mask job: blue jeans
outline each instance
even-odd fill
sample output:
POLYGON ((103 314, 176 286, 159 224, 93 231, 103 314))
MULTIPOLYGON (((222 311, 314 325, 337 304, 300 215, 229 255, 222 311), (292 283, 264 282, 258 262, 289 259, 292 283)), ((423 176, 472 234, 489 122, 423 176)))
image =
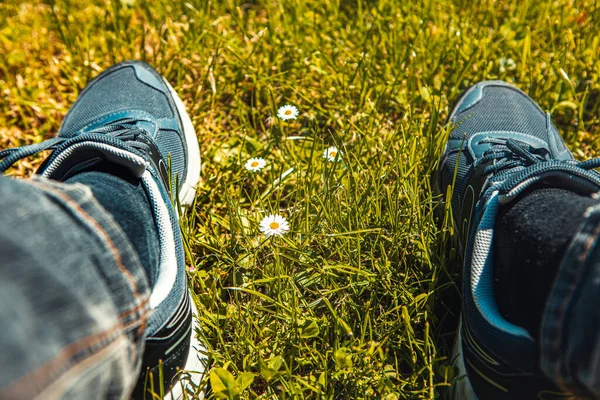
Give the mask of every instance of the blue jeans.
POLYGON ((580 395, 596 399, 600 398, 600 203, 587 210, 588 216, 580 230, 573 238, 557 273, 553 287, 548 298, 540 329, 540 350, 542 371, 561 387, 567 388, 580 395))
POLYGON ((59 398, 95 399, 128 398, 138 378, 145 337, 145 328, 149 312, 149 287, 142 265, 136 252, 121 228, 96 200, 88 187, 80 184, 65 184, 37 178, 26 181, 0 177, 0 337, 0 399, 59 398))

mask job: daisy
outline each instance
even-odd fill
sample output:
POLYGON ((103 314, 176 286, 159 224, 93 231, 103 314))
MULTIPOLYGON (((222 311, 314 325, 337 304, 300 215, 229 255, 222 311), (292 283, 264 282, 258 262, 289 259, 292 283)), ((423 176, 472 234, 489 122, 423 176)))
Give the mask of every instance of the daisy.
POLYGON ((270 214, 262 219, 260 223, 260 229, 267 237, 274 236, 280 236, 284 234, 290 230, 289 224, 285 218, 277 214, 270 214))
POLYGON ((267 161, 260 157, 256 157, 258 158, 252 158, 248 160, 245 164, 245 168, 249 171, 254 172, 256 172, 260 170, 265 167, 267 161))
POLYGON ((339 162, 343 153, 334 146, 332 146, 323 151, 323 158, 325 158, 330 162, 338 161, 339 162))
POLYGON ((194 266, 189 266, 188 269, 189 272, 192 273, 196 272, 196 267, 194 266))
POLYGON ((285 105, 281 107, 280 107, 278 111, 278 117, 285 121, 288 120, 292 119, 296 119, 299 113, 297 107, 290 105, 285 105))

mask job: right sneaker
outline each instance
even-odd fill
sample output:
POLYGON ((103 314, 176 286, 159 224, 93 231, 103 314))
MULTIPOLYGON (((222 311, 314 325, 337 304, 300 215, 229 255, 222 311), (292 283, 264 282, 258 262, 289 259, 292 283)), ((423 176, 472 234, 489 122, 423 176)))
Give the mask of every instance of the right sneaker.
POLYGON ((101 73, 87 85, 67 114, 56 137, 42 143, 0 151, 0 174, 18 160, 48 148, 54 150, 36 173, 53 180, 64 181, 81 171, 91 170, 100 165, 119 166, 141 182, 151 206, 160 246, 159 264, 152 271, 146 271, 151 288, 149 302, 150 314, 148 318, 141 374, 133 395, 135 399, 155 398, 151 392, 158 393, 163 389, 165 398, 174 399, 189 398, 203 377, 207 359, 196 335, 195 307, 188 291, 183 246, 178 220, 177 203, 182 206, 191 206, 195 196, 195 188, 200 178, 200 155, 198 141, 190 118, 182 102, 169 83, 149 65, 138 61, 128 61, 114 66, 101 73))
POLYGON ((526 188, 545 186, 563 188, 588 196, 600 192, 600 174, 589 169, 599 167, 600 161, 576 162, 549 117, 532 99, 519 89, 500 81, 485 81, 472 86, 460 98, 448 118, 453 127, 434 179, 434 189, 438 195, 446 195, 448 186, 452 187, 451 210, 457 230, 459 249, 464 252, 464 263, 462 275, 462 310, 453 359, 460 377, 450 389, 450 398, 457 400, 550 400, 573 398, 572 394, 560 389, 540 366, 540 344, 523 328, 507 320, 500 314, 494 293, 493 256, 492 252, 495 220, 500 207, 515 200, 526 188))

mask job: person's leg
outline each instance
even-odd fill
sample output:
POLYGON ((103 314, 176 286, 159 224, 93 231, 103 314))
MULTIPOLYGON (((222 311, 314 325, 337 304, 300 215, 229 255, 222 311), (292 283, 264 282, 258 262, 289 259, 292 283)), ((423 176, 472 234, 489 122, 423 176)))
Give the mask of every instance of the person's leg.
MULTIPOLYGON (((113 66, 92 80, 83 91, 63 121, 57 137, 38 144, 0 151, 0 174, 20 159, 45 149, 54 150, 36 173, 42 177, 60 182, 78 183, 77 187, 95 195, 94 204, 100 203, 112 222, 113 229, 121 231, 120 242, 134 250, 147 280, 150 295, 142 300, 149 308, 145 330, 139 329, 137 335, 146 333, 139 377, 133 395, 137 398, 154 398, 156 393, 178 399, 183 397, 182 392, 196 391, 205 369, 205 356, 195 334, 194 305, 188 292, 183 247, 174 200, 182 206, 192 205, 200 172, 199 144, 192 123, 180 99, 165 79, 147 64, 131 61, 113 66)), ((36 219, 27 221, 29 232, 36 240, 52 242, 52 233, 37 228, 39 224, 46 224, 46 210, 36 219)), ((57 246, 52 264, 72 259, 74 249, 57 246)), ((29 248, 14 256, 17 250, 7 244, 0 244, 0 252, 7 248, 14 263, 29 262, 19 259, 34 250, 29 248)), ((96 257, 89 244, 75 250, 104 268, 106 260, 96 257)), ((130 318, 143 307, 136 304, 133 309, 123 311, 123 318, 130 318)), ((32 314, 28 314, 15 328, 21 329, 31 323, 32 314)), ((56 301, 71 303, 72 298, 57 292, 56 301)), ((75 272, 71 281, 66 275, 64 285, 77 285, 75 272)), ((71 313, 73 326, 83 316, 71 313)), ((56 341, 69 342, 69 336, 61 337, 58 331, 56 341)), ((105 370, 106 380, 119 379, 105 370)), ((8 207, 9 219, 19 213, 8 207)), ((77 241, 79 232, 73 228, 72 240, 77 241)), ((55 189, 68 188, 68 184, 57 183, 55 189)), ((33 292, 22 291, 22 297, 34 296, 33 292)), ((48 247, 36 255, 42 259, 48 247)), ((72 379, 84 379, 73 371, 72 379)), ((38 281, 43 286, 49 277, 44 277, 38 281)), ((26 351, 22 344, 16 353, 26 351)), ((116 253, 118 271, 122 269, 116 253)), ((104 254, 111 254, 107 249, 101 248, 104 254)), ((135 370, 137 364, 131 364, 130 369, 135 370)), ((20 212, 27 213, 30 205, 20 212)), ((88 309, 85 302, 80 308, 88 309)), ((116 267, 106 264, 109 270, 116 267)), ((103 366, 95 364, 101 371, 103 366)))
POLYGON ((462 315, 453 359, 461 377, 452 388, 451 397, 455 399, 476 399, 509 400, 576 396, 596 398, 600 395, 600 332, 600 316, 594 306, 600 302, 600 262, 597 238, 600 228, 595 209, 600 188, 600 174, 592 170, 600 165, 599 159, 578 163, 573 158, 547 114, 525 93, 504 82, 488 81, 472 86, 458 101, 449 118, 453 128, 440 163, 435 188, 443 196, 452 185, 451 209, 464 257, 462 284, 462 315))
POLYGON ((563 256, 554 282, 550 291, 542 317, 539 340, 540 350, 540 365, 545 374, 564 388, 568 388, 583 398, 600 399, 600 307, 600 231, 600 205, 596 204, 586 210, 584 221, 573 237, 563 256))
POLYGON ((500 209, 495 226, 496 232, 493 250, 495 283, 494 288, 500 311, 507 320, 527 329, 540 347, 541 365, 545 373, 562 386, 574 388, 581 395, 600 398, 600 350, 599 346, 600 312, 597 306, 600 296, 600 247, 598 241, 600 230, 600 201, 595 197, 583 196, 569 190, 553 188, 541 188, 528 191, 512 202, 500 209))
POLYGON ((95 200, 89 188, 82 185, 67 185, 40 179, 25 181, 0 177, 0 325, 3 329, 0 343, 0 399, 59 398, 81 398, 92 399, 127 398, 138 379, 149 309, 149 287, 143 268, 133 247, 114 219, 95 200))

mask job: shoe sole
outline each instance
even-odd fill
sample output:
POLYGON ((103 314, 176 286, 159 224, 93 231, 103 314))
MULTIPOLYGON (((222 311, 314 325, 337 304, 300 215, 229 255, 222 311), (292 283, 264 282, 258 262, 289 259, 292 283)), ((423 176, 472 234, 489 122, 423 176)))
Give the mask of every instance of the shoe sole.
POLYGON ((450 400, 479 400, 475 394, 469 379, 466 368, 463 355, 461 330, 462 326, 462 320, 459 320, 458 329, 452 354, 453 365, 458 371, 459 380, 453 383, 452 387, 449 389, 447 399, 450 400))
MULTIPOLYGON (((198 140, 190 117, 182 101, 170 83, 162 76, 163 81, 169 90, 182 124, 183 133, 186 145, 188 166, 187 166, 186 175, 180 185, 178 194, 180 205, 185 206, 191 206, 194 202, 197 186, 200 180, 201 170, 201 160, 198 140)), ((204 377, 207 368, 208 358, 205 354, 207 349, 197 339, 196 331, 192 328, 191 332, 190 345, 187 360, 178 383, 174 385, 164 398, 170 400, 179 400, 184 398, 184 394, 193 393, 204 377)), ((190 300, 192 309, 193 327, 199 326, 198 312, 190 292, 190 300)), ((203 399, 205 393, 199 393, 198 398, 203 399)))
MULTIPOLYGON (((190 346, 186 363, 179 375, 179 381, 167 392, 163 398, 165 400, 181 400, 185 398, 191 398, 196 389, 204 378, 207 370, 208 362, 208 358, 206 355, 206 349, 197 338, 196 331, 194 327, 199 325, 198 317, 198 312, 194 302, 190 294, 190 302, 192 310, 192 325, 190 341, 190 346), (184 398, 184 392, 186 395, 184 398)), ((201 391, 196 398, 200 399, 204 399, 205 392, 201 391)))

